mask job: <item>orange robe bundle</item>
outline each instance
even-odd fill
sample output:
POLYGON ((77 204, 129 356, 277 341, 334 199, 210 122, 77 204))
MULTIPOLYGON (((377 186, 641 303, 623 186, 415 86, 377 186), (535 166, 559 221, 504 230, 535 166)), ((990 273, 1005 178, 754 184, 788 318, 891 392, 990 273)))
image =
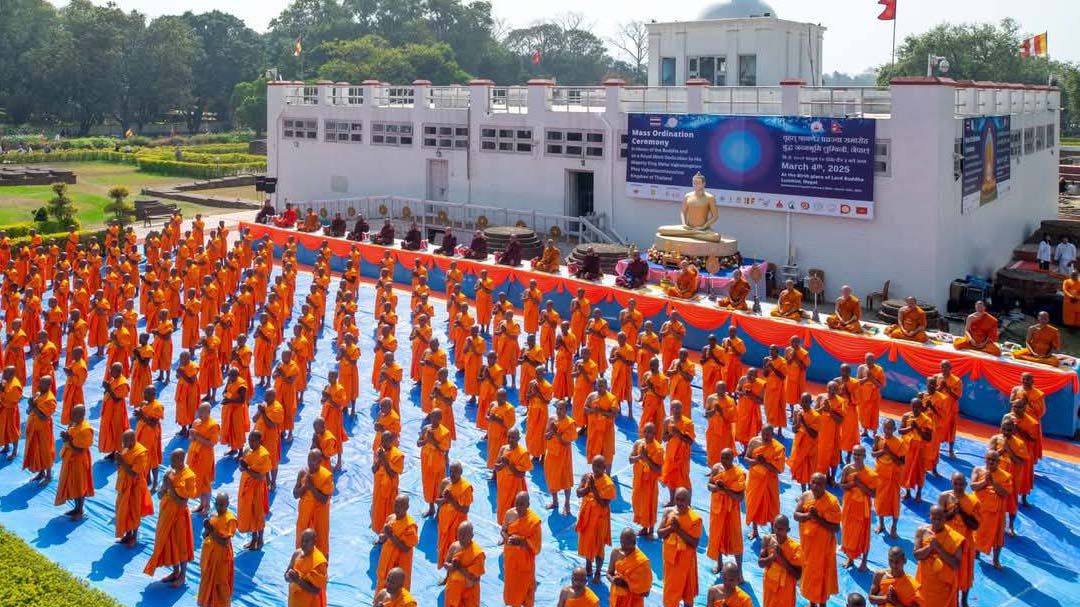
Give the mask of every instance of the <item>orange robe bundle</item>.
POLYGON ((406 513, 404 517, 398 518, 395 514, 391 514, 385 522, 385 526, 389 527, 389 533, 396 537, 407 549, 403 550, 392 541, 388 539, 381 544, 376 573, 376 596, 382 588, 388 575, 393 568, 399 567, 405 572, 404 589, 411 589, 411 581, 413 554, 413 549, 419 541, 419 537, 417 525, 414 519, 406 513))
MULTIPOLYGON (((836 534, 812 519, 799 523, 799 533, 805 561, 800 588, 802 596, 811 602, 825 604, 831 596, 838 592, 838 579, 836 559, 836 534)), ((825 492, 820 499, 811 497, 798 505, 797 511, 805 512, 813 506, 819 516, 831 523, 840 524, 842 519, 840 504, 832 494, 825 492)))
POLYGON ((174 567, 183 562, 188 562, 194 560, 194 542, 191 518, 187 500, 197 497, 195 475, 191 469, 185 466, 181 471, 177 472, 171 469, 165 474, 165 486, 171 486, 181 501, 176 501, 169 492, 160 498, 159 513, 155 535, 154 550, 144 570, 145 574, 152 575, 157 567, 174 567))
MULTIPOLYGON (((741 510, 741 501, 732 497, 721 491, 711 491, 709 537, 707 556, 712 559, 718 559, 722 555, 742 554, 743 548, 741 510)), ((719 470, 710 477, 709 482, 733 492, 742 493, 746 490, 746 472, 736 464, 730 468, 719 470)))
POLYGON ((505 533, 507 537, 516 536, 523 540, 522 545, 506 544, 504 550, 504 580, 503 603, 507 605, 525 605, 530 606, 534 604, 537 585, 536 580, 536 560, 540 553, 542 545, 542 521, 536 513, 530 509, 522 516, 516 516, 505 525, 505 533))
POLYGON ((664 459, 664 445, 656 440, 648 441, 644 438, 635 445, 632 455, 637 458, 633 465, 632 504, 633 514, 633 522, 646 529, 654 528, 657 519, 659 483, 664 459))
MULTIPOLYGON (((609 504, 602 504, 595 499, 591 492, 586 493, 581 499, 579 512, 575 529, 578 536, 578 554, 588 560, 604 556, 605 547, 611 545, 610 500, 615 499, 616 491, 614 483, 609 475, 593 476, 589 473, 595 484, 596 492, 601 499, 607 500, 609 504)), ((582 485, 585 486, 584 478, 582 485)))
POLYGON ((220 544, 208 535, 203 541, 200 556, 200 582, 198 591, 197 604, 201 607, 230 607, 234 586, 234 558, 231 540, 237 530, 237 521, 232 512, 226 511, 223 515, 214 514, 206 520, 213 532, 224 539, 224 543, 220 544))
MULTIPOLYGON (((854 559, 868 552, 870 547, 870 534, 872 518, 872 497, 864 492, 859 486, 844 491, 841 515, 842 526, 841 531, 841 544, 842 550, 849 558, 854 559)), ((877 473, 867 465, 857 471, 852 475, 846 475, 841 481, 850 480, 852 476, 872 491, 876 491, 878 484, 877 473)))
MULTIPOLYGON (((663 597, 662 604, 666 606, 677 606, 680 602, 692 604, 696 599, 699 591, 698 580, 697 551, 696 545, 689 545, 676 533, 671 533, 663 542, 663 597)), ((673 509, 666 516, 673 517, 678 521, 680 530, 692 537, 699 539, 703 531, 703 520, 693 509, 688 509, 686 513, 680 514, 673 509)))
POLYGON ((149 455, 145 446, 137 441, 131 448, 121 451, 118 455, 118 460, 131 470, 130 474, 123 466, 118 466, 116 488, 117 493, 115 507, 115 537, 120 538, 130 532, 137 531, 141 523, 142 517, 154 514, 152 498, 146 482, 146 475, 149 468, 149 455))

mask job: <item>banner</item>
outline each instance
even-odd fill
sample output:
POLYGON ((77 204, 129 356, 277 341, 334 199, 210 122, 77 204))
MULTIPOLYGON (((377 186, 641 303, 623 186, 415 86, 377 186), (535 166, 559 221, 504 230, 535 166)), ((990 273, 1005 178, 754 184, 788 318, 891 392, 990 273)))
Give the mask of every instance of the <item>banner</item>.
POLYGON ((718 205, 725 206, 864 219, 873 219, 874 151, 876 124, 874 119, 809 117, 642 114, 628 114, 628 136, 626 192, 630 197, 680 201, 692 186, 692 177, 700 171, 705 177, 707 190, 716 196, 718 205))
POLYGON ((1008 194, 1011 188, 1009 183, 1011 168, 1011 116, 983 116, 964 119, 963 125, 962 202, 962 213, 966 213, 1008 194))

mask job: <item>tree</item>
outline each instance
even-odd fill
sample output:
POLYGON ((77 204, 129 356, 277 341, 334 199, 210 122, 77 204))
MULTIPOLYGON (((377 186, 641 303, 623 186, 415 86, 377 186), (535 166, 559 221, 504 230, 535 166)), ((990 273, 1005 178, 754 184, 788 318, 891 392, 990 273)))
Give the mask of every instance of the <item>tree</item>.
POLYGON ((256 135, 260 135, 266 130, 267 122, 267 99, 266 94, 267 82, 266 78, 259 78, 253 81, 236 83, 232 94, 231 103, 233 118, 241 126, 249 128, 255 131, 256 135))
POLYGON ((590 32, 577 27, 581 22, 577 16, 572 15, 561 18, 561 23, 552 21, 514 30, 509 33, 505 42, 508 49, 518 57, 522 78, 553 77, 561 84, 574 85, 597 85, 613 65, 602 40, 590 32), (536 50, 541 53, 541 63, 535 66, 530 59, 536 50))
POLYGON ((133 94, 134 110, 132 118, 139 129, 146 123, 157 119, 169 110, 190 106, 195 79, 193 64, 200 51, 200 42, 187 22, 177 16, 163 16, 155 19, 148 25, 143 35, 139 59, 136 65, 137 85, 133 94))
POLYGON ((648 46, 648 31, 646 25, 643 21, 631 20, 618 25, 614 36, 608 39, 609 43, 624 56, 634 76, 632 82, 643 85, 647 80, 648 46))
POLYGON ((454 59, 452 50, 445 44, 408 44, 398 48, 394 47, 386 40, 374 35, 368 35, 355 40, 330 42, 323 45, 328 60, 319 68, 318 77, 338 81, 360 82, 371 78, 393 83, 409 83, 418 78, 425 78, 437 85, 461 83, 469 79, 469 75, 460 68, 454 59))
POLYGON ((76 207, 67 192, 67 183, 54 183, 51 188, 55 196, 46 202, 46 213, 58 226, 67 226, 78 223, 75 220, 76 207))
POLYGON ((130 194, 129 190, 123 186, 118 185, 108 189, 107 196, 113 200, 103 208, 106 213, 112 213, 116 221, 123 225, 130 223, 135 216, 135 210, 133 205, 126 200, 130 194))
POLYGON ((192 101, 184 110, 189 132, 198 132, 206 112, 215 112, 219 121, 228 122, 231 95, 236 83, 253 79, 260 72, 260 36, 235 16, 216 10, 198 15, 186 11, 180 18, 186 22, 200 42, 192 59, 194 82, 192 101))
POLYGON ((0 106, 5 107, 7 115, 0 118, 17 123, 28 122, 42 107, 33 87, 35 68, 33 61, 36 52, 51 41, 59 25, 59 16, 56 9, 46 0, 1 0, 0 5, 0 58, 0 106))

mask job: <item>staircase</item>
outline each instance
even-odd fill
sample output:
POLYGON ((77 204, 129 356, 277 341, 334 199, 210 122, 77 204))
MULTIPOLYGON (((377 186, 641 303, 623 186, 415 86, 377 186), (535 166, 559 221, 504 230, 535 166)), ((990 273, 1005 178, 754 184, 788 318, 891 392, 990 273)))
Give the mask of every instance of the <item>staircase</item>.
POLYGON ((1038 229, 1027 238, 1025 242, 1015 248, 1012 261, 996 273, 995 282, 1001 294, 1009 300, 1019 300, 1027 307, 1034 307, 1041 303, 1056 300, 1056 294, 1060 289, 1063 277, 1053 272, 1046 272, 1038 269, 1036 258, 1038 244, 1045 235, 1050 235, 1055 244, 1064 236, 1069 236, 1073 242, 1080 242, 1080 220, 1066 219, 1044 220, 1038 229))

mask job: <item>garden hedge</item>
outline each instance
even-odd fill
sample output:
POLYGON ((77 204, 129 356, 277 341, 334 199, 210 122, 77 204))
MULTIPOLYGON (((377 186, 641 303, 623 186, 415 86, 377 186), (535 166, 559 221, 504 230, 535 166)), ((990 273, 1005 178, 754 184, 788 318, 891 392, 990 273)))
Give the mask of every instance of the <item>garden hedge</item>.
POLYGON ((104 593, 93 588, 87 583, 50 561, 17 537, 0 528, 0 607, 120 607, 119 603, 104 593))

